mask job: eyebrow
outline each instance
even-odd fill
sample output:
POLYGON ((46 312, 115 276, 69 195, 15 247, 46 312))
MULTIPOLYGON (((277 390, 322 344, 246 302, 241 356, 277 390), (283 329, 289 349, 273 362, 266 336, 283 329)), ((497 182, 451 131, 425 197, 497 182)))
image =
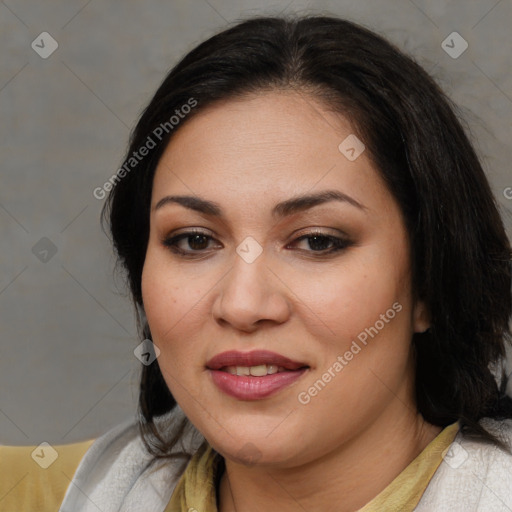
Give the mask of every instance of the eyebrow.
MULTIPOLYGON (((353 198, 337 190, 326 190, 315 194, 302 195, 294 197, 279 203, 274 206, 271 213, 274 218, 282 218, 311 208, 318 205, 333 201, 345 202, 361 210, 366 210, 367 208, 353 198)), ((222 209, 219 204, 196 196, 178 196, 174 195, 164 197, 158 201, 154 208, 155 211, 169 204, 178 204, 189 209, 208 215, 218 217, 222 217, 222 209)))

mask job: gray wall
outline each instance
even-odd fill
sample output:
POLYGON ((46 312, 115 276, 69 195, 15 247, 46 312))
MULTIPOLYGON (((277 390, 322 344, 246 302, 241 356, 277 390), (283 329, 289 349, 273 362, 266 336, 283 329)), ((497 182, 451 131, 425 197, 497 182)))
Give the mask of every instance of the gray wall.
MULTIPOLYGON (((130 128, 168 70, 184 52, 231 21, 256 13, 309 12, 338 14, 372 27, 412 54, 432 73, 453 99, 462 106, 511 233, 512 218, 511 127, 512 99, 511 48, 512 4, 511 0, 450 1, 443 0, 331 1, 232 1, 228 0, 150 1, 45 1, 6 0, 0 3, 0 234, 1 238, 0 309, 0 444, 66 443, 94 437, 135 414, 140 363, 131 352, 138 343, 131 308, 119 280, 113 279, 113 259, 108 241, 99 226, 99 213, 103 203, 91 193, 115 172, 125 149, 130 128), (440 45, 454 31, 460 33, 470 46, 462 55, 453 59, 440 45), (43 60, 52 47, 48 36, 36 37, 46 31, 58 42, 58 50, 43 60)), ((462 48, 457 41, 446 40, 453 53, 462 48)))

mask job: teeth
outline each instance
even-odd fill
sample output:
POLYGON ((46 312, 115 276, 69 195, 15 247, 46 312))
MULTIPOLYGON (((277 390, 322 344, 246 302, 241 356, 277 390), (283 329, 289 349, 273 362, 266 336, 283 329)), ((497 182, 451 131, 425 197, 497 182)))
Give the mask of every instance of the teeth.
POLYGON ((285 367, 279 367, 276 365, 269 365, 263 364, 259 365, 250 367, 236 366, 231 366, 223 368, 223 370, 230 374, 242 376, 252 376, 259 377, 274 374, 280 372, 286 371, 285 367))
POLYGON ((250 375, 255 376, 263 376, 267 375, 267 367, 264 363, 263 365, 254 366, 250 367, 250 375))

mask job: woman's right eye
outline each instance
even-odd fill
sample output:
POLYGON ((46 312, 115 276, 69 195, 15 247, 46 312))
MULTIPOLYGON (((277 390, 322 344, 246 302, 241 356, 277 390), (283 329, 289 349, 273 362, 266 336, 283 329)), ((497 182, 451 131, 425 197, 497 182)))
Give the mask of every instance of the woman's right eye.
POLYGON ((185 256, 191 257, 203 255, 208 246, 209 242, 215 240, 208 234, 201 231, 189 231, 164 239, 163 244, 175 253, 185 256))

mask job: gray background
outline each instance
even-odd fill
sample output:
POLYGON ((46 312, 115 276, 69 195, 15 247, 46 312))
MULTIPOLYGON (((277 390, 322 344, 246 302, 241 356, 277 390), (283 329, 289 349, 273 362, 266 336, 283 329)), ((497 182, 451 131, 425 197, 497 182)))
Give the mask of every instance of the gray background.
POLYGON ((140 363, 132 353, 138 341, 129 303, 121 281, 113 278, 113 259, 109 243, 99 226, 99 212, 104 202, 93 197, 92 191, 116 172, 126 147, 130 129, 164 76, 180 56, 228 23, 253 14, 289 12, 337 14, 362 23, 382 34, 416 57, 461 107, 505 217, 510 237, 512 222, 512 202, 503 192, 511 186, 512 42, 512 0, 449 1, 443 0, 304 1, 228 1, 224 0, 154 1, 6 1, 0 2, 0 234, 1 238, 0 283, 0 444, 66 443, 94 437, 135 414, 140 363), (47 30, 60 46, 48 59, 42 59, 32 48, 30 43, 47 30), (470 46, 455 60, 440 45, 452 31, 458 31, 470 46), (41 249, 51 250, 41 262, 41 249))

